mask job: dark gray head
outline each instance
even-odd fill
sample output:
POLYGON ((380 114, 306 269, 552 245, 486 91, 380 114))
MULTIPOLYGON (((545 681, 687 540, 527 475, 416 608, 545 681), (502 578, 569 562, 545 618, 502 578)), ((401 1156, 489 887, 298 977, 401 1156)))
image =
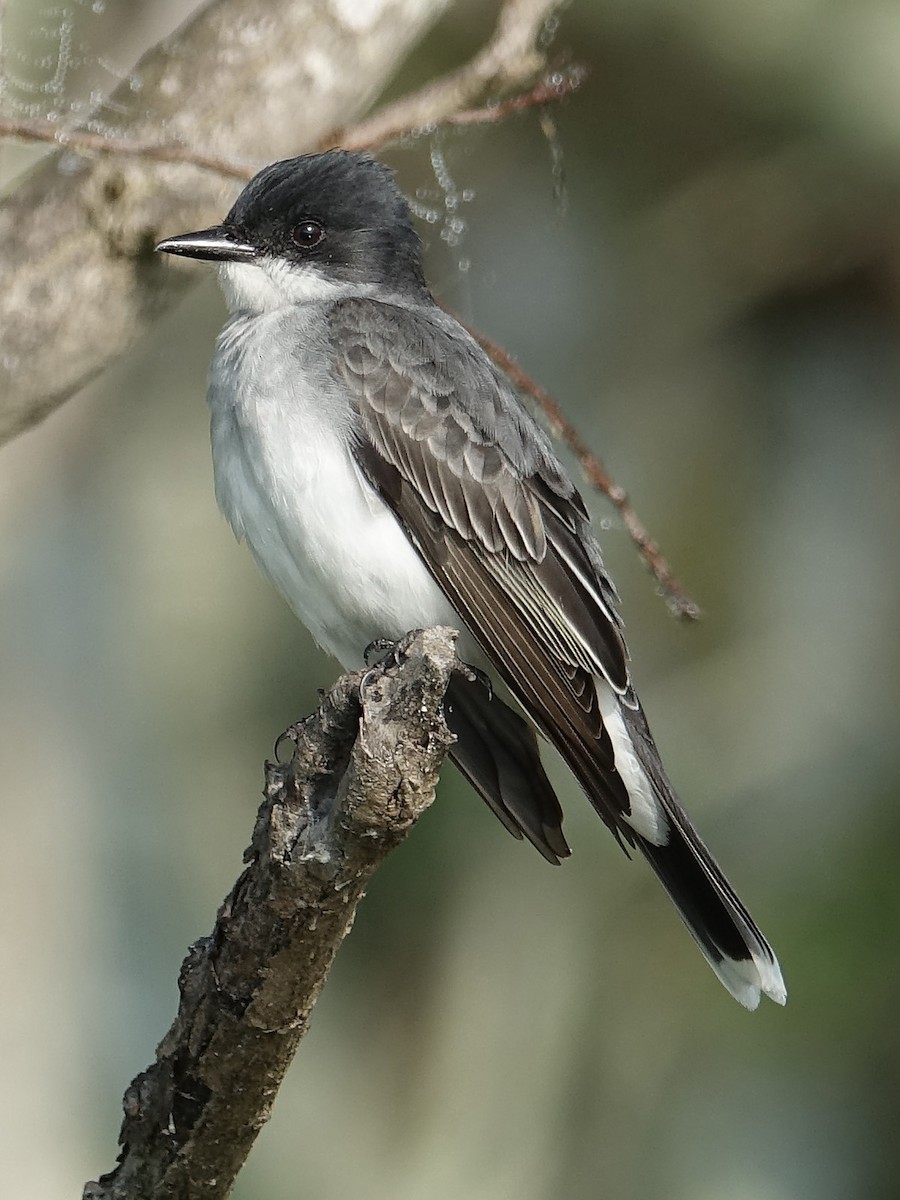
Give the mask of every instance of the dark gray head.
POLYGON ((156 248, 161 251, 227 263, 261 266, 272 279, 274 268, 301 284, 300 295, 313 295, 316 283, 344 285, 380 284, 394 291, 420 290, 425 286, 421 266, 421 244, 412 224, 409 209, 388 167, 366 155, 340 150, 279 161, 263 169, 247 185, 220 226, 163 240, 156 248))

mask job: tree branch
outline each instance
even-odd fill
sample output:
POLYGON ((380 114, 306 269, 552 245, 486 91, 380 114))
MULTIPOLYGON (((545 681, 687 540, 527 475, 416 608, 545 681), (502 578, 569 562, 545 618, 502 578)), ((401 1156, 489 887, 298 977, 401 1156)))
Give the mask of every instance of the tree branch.
POLYGON ((184 163, 214 172, 225 177, 247 182, 257 170, 257 166, 239 162, 219 155, 209 154, 189 146, 170 142, 144 141, 81 129, 68 129, 55 122, 39 119, 0 119, 0 137, 31 143, 45 143, 79 154, 90 155, 132 157, 158 163, 184 163))
MULTIPOLYGON (((0 443, 42 418, 124 352, 149 323, 178 299, 192 282, 189 273, 158 261, 151 247, 165 231, 200 227, 221 215, 234 197, 234 183, 186 163, 156 163, 135 158, 79 160, 63 149, 43 160, 0 206, 0 443)), ((347 15, 353 7, 341 0, 217 0, 141 60, 132 76, 142 83, 136 94, 127 81, 111 97, 124 112, 118 123, 122 137, 139 142, 158 142, 161 129, 173 143, 204 147, 211 156, 263 163, 313 146, 326 131, 363 113, 407 49, 443 11, 450 0, 383 0, 362 18, 347 15)))
POLYGON ((212 934, 192 945, 179 973, 181 1001, 175 1022, 158 1047, 155 1063, 135 1078, 125 1094, 120 1161, 111 1173, 85 1186, 84 1200, 157 1200, 162 1197, 213 1200, 226 1196, 271 1108, 286 1069, 308 1027, 313 1007, 371 876, 432 801, 441 763, 453 739, 443 720, 442 703, 451 674, 457 667, 454 630, 438 628, 409 635, 396 663, 341 677, 314 713, 291 732, 297 744, 289 765, 267 763, 265 791, 243 872, 219 911, 212 934))
POLYGON ((561 70, 555 70, 530 88, 510 96, 503 100, 490 103, 482 107, 465 109, 448 115, 440 124, 448 126, 458 126, 496 123, 530 108, 549 105, 570 95, 582 85, 587 73, 583 66, 576 64, 561 70))
POLYGON ((399 99, 350 129, 332 131, 319 145, 323 149, 339 145, 348 149, 363 149, 384 144, 410 131, 445 122, 476 99, 488 93, 501 94, 530 82, 544 67, 544 59, 537 47, 541 31, 561 0, 505 0, 492 38, 467 64, 437 80, 431 81, 417 92, 399 99))
MULTIPOLYGON (((159 163, 184 163, 244 182, 248 181, 259 169, 259 164, 252 165, 171 142, 143 141, 80 129, 68 130, 51 121, 36 119, 0 119, 0 138, 9 138, 31 143, 45 143, 86 155, 132 157, 159 163)), ((571 94, 582 84, 585 74, 583 68, 572 66, 553 73, 532 86, 501 101, 481 107, 452 112, 429 124, 428 129, 450 126, 494 124, 522 111, 556 102, 571 94)), ((376 141, 364 140, 368 122, 364 122, 342 134, 330 134, 319 141, 318 148, 330 147, 374 151, 391 141, 415 131, 407 127, 384 129, 376 141)), ((414 93, 410 99, 414 100, 420 93, 414 93)))
MULTIPOLYGON (((166 229, 203 226, 222 213, 233 193, 224 176, 245 177, 242 161, 259 164, 316 146, 326 134, 363 110, 407 48, 439 16, 450 0, 383 0, 373 17, 350 21, 340 0, 219 0, 142 59, 133 75, 141 80, 140 109, 128 82, 115 91, 111 101, 124 110, 121 139, 146 151, 141 157, 96 159, 73 165, 70 157, 79 139, 87 150, 90 130, 59 131, 73 149, 46 158, 0 209, 0 443, 38 421, 120 355, 151 320, 177 300, 193 279, 187 271, 156 261, 151 248, 166 229), (159 153, 159 129, 166 129, 170 147, 159 153), (297 129, 298 97, 302 97, 303 129, 297 129), (200 155, 187 146, 205 146, 200 155)), ((398 115, 419 124, 444 118, 490 86, 508 88, 534 76, 545 61, 534 40, 559 0, 505 0, 494 37, 469 64, 356 127, 355 141, 372 146, 396 130, 398 115)))

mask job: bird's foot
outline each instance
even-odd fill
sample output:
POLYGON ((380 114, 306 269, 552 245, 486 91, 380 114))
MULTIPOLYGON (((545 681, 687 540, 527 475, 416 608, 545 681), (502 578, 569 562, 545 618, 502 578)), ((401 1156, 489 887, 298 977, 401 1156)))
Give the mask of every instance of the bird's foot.
POLYGON ((276 738, 273 749, 273 756, 276 763, 289 762, 288 758, 282 759, 281 754, 282 744, 286 741, 291 741, 295 747, 300 739, 303 728, 309 717, 306 717, 297 722, 290 725, 276 738))
POLYGON ((418 629, 411 631, 398 640, 394 641, 386 638, 377 638, 368 644, 363 653, 364 662, 368 668, 360 682, 360 695, 372 683, 377 674, 391 667, 397 667, 404 661, 409 647, 422 630, 418 629), (378 655, 375 661, 371 662, 373 655, 378 655))
POLYGON ((401 642, 381 637, 373 640, 366 646, 363 652, 364 661, 367 667, 383 664, 389 655, 396 656, 401 642), (380 656, 376 663, 371 662, 374 655, 380 656))

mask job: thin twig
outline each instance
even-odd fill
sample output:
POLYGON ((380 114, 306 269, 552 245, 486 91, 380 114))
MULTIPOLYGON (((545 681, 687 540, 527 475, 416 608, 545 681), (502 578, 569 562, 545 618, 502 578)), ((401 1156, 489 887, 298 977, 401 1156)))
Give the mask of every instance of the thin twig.
POLYGON ((388 105, 350 129, 334 132, 322 145, 352 148, 375 148, 398 136, 397 131, 409 131, 442 124, 476 100, 490 93, 499 94, 529 84, 546 67, 545 56, 539 47, 541 31, 562 0, 506 0, 490 40, 470 61, 459 68, 388 105))
POLYGON ((503 100, 480 108, 468 109, 447 117, 443 124, 450 126, 495 123, 529 108, 541 106, 558 101, 571 94, 581 86, 587 75, 587 69, 578 63, 559 71, 555 71, 537 83, 532 88, 503 100))
POLYGON ((0 120, 0 136, 30 142, 44 142, 79 153, 110 156, 115 155, 137 157, 152 161, 171 163, 187 163, 244 181, 249 180, 258 168, 239 163, 186 146, 172 143, 158 143, 99 134, 88 130, 67 128, 46 120, 8 120, 0 120))
POLYGON ((554 433, 566 443, 574 453, 585 476, 594 487, 608 498, 620 514, 628 532, 647 566, 662 589, 673 614, 682 619, 698 620, 702 610, 676 577, 656 542, 652 539, 638 516, 624 488, 616 482, 589 448, 579 432, 564 414, 559 403, 534 381, 503 348, 475 329, 461 321, 467 330, 518 388, 532 398, 546 416, 554 433))
MULTIPOLYGON (((167 163, 186 163, 241 181, 247 181, 258 171, 258 166, 249 165, 174 143, 161 143, 117 137, 80 129, 69 129, 49 121, 36 119, 0 119, 0 136, 30 142, 43 142, 80 153, 109 156, 120 155, 167 163)), ((555 102, 571 94, 583 81, 585 73, 581 68, 573 67, 563 72, 557 72, 530 88, 495 104, 451 114, 429 128, 497 123, 521 111, 555 102)), ((387 130, 377 143, 364 140, 352 128, 339 143, 342 148, 352 150, 377 150, 386 143, 415 132, 407 127, 387 130)), ((336 145, 333 135, 321 140, 320 147, 336 145)))
MULTIPOLYGON (((404 96, 367 119, 343 131, 335 131, 319 141, 317 149, 339 146, 346 149, 374 150, 420 128, 497 122, 514 113, 558 100, 574 91, 585 77, 582 68, 559 69, 524 92, 493 105, 463 110, 462 105, 490 89, 501 91, 524 82, 545 65, 543 56, 534 46, 543 25, 560 0, 507 0, 502 9, 491 41, 463 67, 404 96)), ((108 136, 84 129, 68 128, 46 120, 0 119, 0 136, 30 142, 43 142, 81 153, 107 156, 121 155, 168 163, 187 163, 241 181, 250 180, 257 168, 186 146, 108 136)))
POLYGON ((376 150, 387 144, 420 131, 431 131, 446 127, 498 123, 522 111, 556 102, 573 93, 583 82, 587 73, 585 68, 575 65, 550 74, 528 89, 502 100, 448 114, 439 120, 412 129, 408 126, 383 127, 379 130, 376 141, 372 141, 365 124, 321 140, 320 148, 335 146, 350 150, 376 150))

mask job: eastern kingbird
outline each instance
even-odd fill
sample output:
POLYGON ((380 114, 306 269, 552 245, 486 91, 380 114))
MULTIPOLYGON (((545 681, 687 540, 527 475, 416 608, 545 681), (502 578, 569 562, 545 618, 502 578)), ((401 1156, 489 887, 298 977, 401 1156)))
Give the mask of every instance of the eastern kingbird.
POLYGON ((637 848, 647 858, 721 982, 744 1006, 756 1008, 762 991, 781 1004, 787 996, 775 955, 698 836, 668 780, 631 680, 617 599, 581 496, 512 386, 467 332, 434 302, 423 277, 420 242, 390 170, 366 155, 335 151, 273 163, 249 182, 220 226, 164 239, 156 250, 215 262, 231 315, 215 345, 208 390, 217 503, 231 524, 320 645, 348 668, 360 666, 365 646, 380 639, 398 640, 411 629, 441 624, 461 629, 460 657, 487 663, 505 682, 530 722, 480 683, 454 676, 446 700, 446 719, 457 739, 449 755, 511 833, 528 839, 552 864, 569 855, 559 802, 541 766, 535 727, 557 748, 597 812, 624 849, 637 848))

